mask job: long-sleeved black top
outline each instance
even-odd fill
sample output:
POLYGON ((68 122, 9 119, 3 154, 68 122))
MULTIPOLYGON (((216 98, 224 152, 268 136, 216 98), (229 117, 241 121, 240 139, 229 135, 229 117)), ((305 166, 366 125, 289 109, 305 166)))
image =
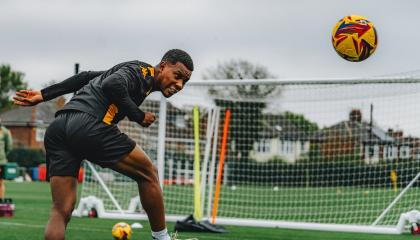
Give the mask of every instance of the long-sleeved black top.
POLYGON ((138 61, 131 61, 119 64, 106 71, 92 72, 83 72, 67 79, 60 83, 48 87, 41 90, 44 101, 50 100, 58 96, 76 91, 78 91, 73 97, 59 112, 71 110, 81 111, 93 115, 107 124, 116 124, 126 116, 131 120, 140 124, 144 119, 145 113, 138 108, 148 94, 153 91, 157 90, 154 77, 154 68, 149 64, 138 61))

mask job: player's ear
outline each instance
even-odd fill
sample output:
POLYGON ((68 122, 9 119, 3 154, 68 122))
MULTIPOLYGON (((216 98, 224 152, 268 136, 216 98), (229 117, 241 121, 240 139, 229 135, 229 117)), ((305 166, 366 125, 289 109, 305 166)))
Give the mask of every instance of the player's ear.
POLYGON ((167 62, 165 61, 161 61, 159 64, 158 70, 160 71, 158 72, 162 72, 167 65, 167 62))

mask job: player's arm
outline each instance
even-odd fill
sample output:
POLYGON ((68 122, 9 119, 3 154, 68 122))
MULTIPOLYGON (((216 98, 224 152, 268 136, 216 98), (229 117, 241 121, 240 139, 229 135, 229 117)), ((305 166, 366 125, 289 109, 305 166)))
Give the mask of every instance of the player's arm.
POLYGON ((144 112, 140 110, 136 104, 131 100, 129 93, 129 82, 138 80, 123 71, 118 71, 110 75, 102 81, 102 89, 107 97, 111 100, 112 103, 115 103, 119 110, 123 111, 131 121, 137 122, 139 124, 144 127, 148 127, 152 123, 155 121, 155 117, 152 113, 148 112, 144 112))
POLYGON ((7 155, 12 149, 13 143, 10 131, 8 129, 5 133, 6 134, 6 138, 5 151, 7 155))
POLYGON ((85 72, 82 72, 71 77, 59 83, 50 86, 41 90, 42 91, 34 90, 19 90, 13 98, 16 105, 25 106, 33 106, 39 103, 44 101, 48 101, 62 95, 73 92, 77 91, 85 85, 92 79, 102 74, 104 71, 89 71, 85 72))
POLYGON ((88 83, 89 81, 105 72, 103 71, 84 71, 69 78, 59 83, 50 86, 41 90, 41 93, 44 101, 48 101, 62 95, 74 92, 78 90, 88 83))

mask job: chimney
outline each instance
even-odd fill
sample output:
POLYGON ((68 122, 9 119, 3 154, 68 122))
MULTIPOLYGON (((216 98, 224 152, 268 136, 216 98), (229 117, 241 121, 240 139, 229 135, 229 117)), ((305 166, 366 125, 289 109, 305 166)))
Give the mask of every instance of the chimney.
POLYGON ((402 130, 398 130, 393 133, 395 134, 393 134, 396 139, 402 139, 403 137, 403 131, 402 130))
POLYGON ((36 121, 37 119, 36 114, 37 116, 37 106, 32 106, 31 109, 31 118, 30 120, 32 123, 36 121))
POLYGON ((360 110, 358 109, 352 109, 349 115, 349 120, 352 122, 359 122, 359 124, 362 120, 362 114, 360 110))
POLYGON ((401 130, 394 130, 390 128, 389 130, 388 128, 387 134, 392 137, 398 139, 404 138, 403 137, 403 131, 401 130))

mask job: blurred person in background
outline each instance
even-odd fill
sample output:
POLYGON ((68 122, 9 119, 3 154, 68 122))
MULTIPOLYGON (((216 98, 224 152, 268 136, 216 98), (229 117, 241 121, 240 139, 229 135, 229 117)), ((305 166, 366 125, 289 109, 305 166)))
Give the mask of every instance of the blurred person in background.
POLYGON ((7 154, 11 151, 12 147, 12 137, 10 132, 7 128, 3 126, 2 121, 0 118, 0 200, 5 198, 5 194, 4 175, 5 166, 7 163, 7 154))

